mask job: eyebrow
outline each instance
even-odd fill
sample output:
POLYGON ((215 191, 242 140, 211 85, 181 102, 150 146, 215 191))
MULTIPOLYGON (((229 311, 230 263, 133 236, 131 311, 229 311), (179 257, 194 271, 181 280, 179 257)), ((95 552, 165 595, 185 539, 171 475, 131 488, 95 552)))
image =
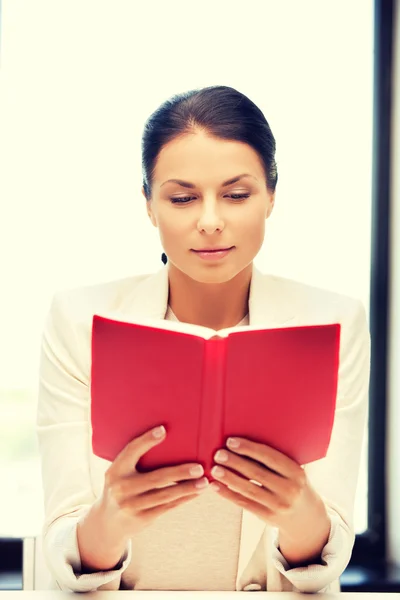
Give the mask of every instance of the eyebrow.
MULTIPOLYGON (((246 177, 250 177, 256 180, 257 182, 257 180, 253 175, 245 173, 243 173, 228 180, 222 183, 222 187, 225 187, 232 184, 237 182, 241 179, 246 177)), ((192 189, 196 187, 195 185, 189 182, 178 179, 170 179, 166 181, 159 187, 161 187, 168 183, 175 183, 183 187, 192 189)))

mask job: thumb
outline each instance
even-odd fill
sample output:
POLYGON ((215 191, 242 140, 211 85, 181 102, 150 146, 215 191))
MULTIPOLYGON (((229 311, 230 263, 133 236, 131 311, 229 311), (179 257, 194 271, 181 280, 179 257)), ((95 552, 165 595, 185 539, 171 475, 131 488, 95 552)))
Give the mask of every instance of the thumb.
POLYGON ((117 470, 120 475, 128 474, 135 470, 140 458, 153 447, 160 443, 165 439, 166 433, 165 427, 161 425, 148 431, 134 439, 126 445, 114 461, 114 464, 117 470))

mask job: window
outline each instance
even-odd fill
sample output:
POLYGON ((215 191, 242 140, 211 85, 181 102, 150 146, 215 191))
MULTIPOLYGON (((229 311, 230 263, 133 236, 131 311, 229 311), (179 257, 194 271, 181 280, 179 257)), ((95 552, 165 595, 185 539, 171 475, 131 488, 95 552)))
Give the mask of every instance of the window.
MULTIPOLYGON (((3 5, 0 115, 2 131, 0 150, 3 169, 0 185, 2 224, 0 250, 3 257, 0 323, 0 477, 7 482, 0 500, 0 512, 9 516, 1 523, 0 536, 22 536, 38 533, 42 517, 41 481, 34 427, 40 338, 52 294, 59 289, 153 271, 161 266, 158 234, 148 221, 141 193, 140 138, 145 118, 170 94, 214 83, 232 85, 252 98, 265 113, 276 139, 279 179, 275 210, 267 226, 265 245, 256 260, 258 268, 361 298, 368 312, 370 296, 373 32, 373 0, 313 0, 278 3, 273 0, 248 0, 245 12, 233 10, 233 2, 205 0, 195 19, 187 20, 187 4, 182 1, 133 3, 126 0, 113 4, 74 0, 65 5, 45 1, 4 0, 3 5)), ((368 507, 368 443, 365 439, 355 511, 357 534, 366 531, 368 507)))

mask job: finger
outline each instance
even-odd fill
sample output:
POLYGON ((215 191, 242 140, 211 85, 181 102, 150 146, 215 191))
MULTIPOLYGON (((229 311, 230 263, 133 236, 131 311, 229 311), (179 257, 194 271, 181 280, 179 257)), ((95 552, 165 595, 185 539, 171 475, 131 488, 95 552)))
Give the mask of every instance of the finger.
POLYGON ((264 488, 260 485, 257 485, 246 479, 238 475, 226 468, 218 467, 218 470, 213 467, 212 474, 216 480, 224 486, 226 486, 232 491, 251 501, 258 503, 274 512, 282 508, 284 500, 269 490, 264 488))
POLYGON ((191 481, 182 483, 159 490, 152 490, 143 494, 131 497, 123 501, 121 508, 128 507, 136 513, 153 508, 157 506, 168 504, 177 500, 183 497, 201 494, 208 486, 208 481, 205 477, 197 481, 191 481))
POLYGON ((255 501, 245 497, 239 494, 219 483, 213 482, 212 485, 214 490, 220 496, 242 508, 243 508, 251 512, 266 522, 273 524, 274 513, 267 507, 262 505, 255 501))
POLYGON ((243 438, 233 438, 240 444, 234 447, 233 445, 229 443, 229 438, 227 442, 227 447, 234 453, 247 456, 263 464, 278 474, 290 479, 295 478, 302 469, 299 464, 284 454, 264 444, 259 443, 243 438))
POLYGON ((292 493, 295 483, 287 478, 272 471, 267 467, 258 462, 243 456, 239 456, 231 452, 224 450, 220 451, 215 454, 214 460, 223 467, 225 466, 229 469, 235 471, 248 480, 253 480, 258 482, 264 487, 276 494, 285 496, 292 493))
POLYGON ((163 426, 158 427, 154 428, 137 437, 126 445, 113 462, 112 468, 116 475, 119 476, 133 472, 136 468, 136 466, 142 456, 152 448, 164 441, 167 432, 163 426))
POLYGON ((118 492, 123 496, 134 496, 154 490, 156 488, 164 488, 183 481, 197 479, 204 475, 204 470, 201 464, 194 463, 190 463, 171 467, 164 467, 145 473, 136 473, 127 477, 120 479, 118 485, 118 492))
POLYGON ((194 494, 183 497, 171 502, 142 511, 138 516, 142 518, 146 519, 147 522, 152 521, 159 517, 170 510, 186 503, 198 497, 198 494, 194 494))

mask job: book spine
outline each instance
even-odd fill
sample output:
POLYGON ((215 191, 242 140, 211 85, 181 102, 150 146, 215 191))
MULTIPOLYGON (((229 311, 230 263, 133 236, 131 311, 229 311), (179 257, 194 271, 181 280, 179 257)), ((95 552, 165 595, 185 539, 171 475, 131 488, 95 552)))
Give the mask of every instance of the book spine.
POLYGON ((210 472, 214 462, 213 458, 215 453, 224 443, 224 416, 225 394, 225 370, 227 339, 215 336, 205 341, 204 350, 203 377, 198 445, 198 458, 205 470, 205 475, 211 478, 210 472))

